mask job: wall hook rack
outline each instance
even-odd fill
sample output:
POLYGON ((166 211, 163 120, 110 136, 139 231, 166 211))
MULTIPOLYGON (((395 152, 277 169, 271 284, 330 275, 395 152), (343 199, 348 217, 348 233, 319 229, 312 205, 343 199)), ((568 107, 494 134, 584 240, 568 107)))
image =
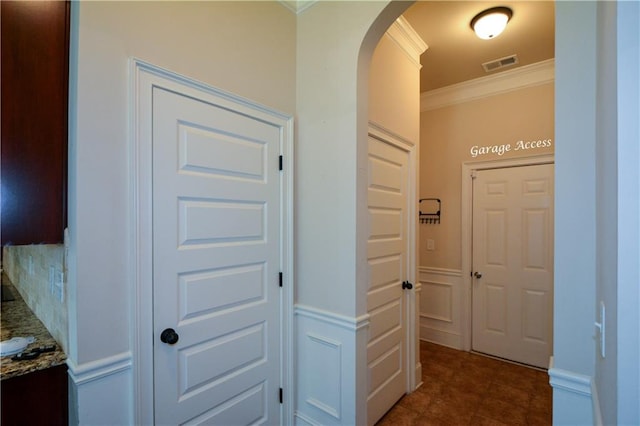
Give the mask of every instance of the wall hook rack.
POLYGON ((440 224, 441 210, 441 200, 438 198, 424 198, 419 200, 420 207, 419 211, 419 215, 420 223, 425 224, 440 224))

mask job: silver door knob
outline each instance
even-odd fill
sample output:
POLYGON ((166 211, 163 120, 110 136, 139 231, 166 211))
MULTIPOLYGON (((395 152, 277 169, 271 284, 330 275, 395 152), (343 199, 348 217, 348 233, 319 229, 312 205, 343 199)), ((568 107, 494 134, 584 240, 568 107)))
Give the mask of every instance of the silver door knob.
POLYGON ((479 279, 483 276, 482 275, 481 273, 476 271, 474 274, 474 276, 475 278, 479 279))

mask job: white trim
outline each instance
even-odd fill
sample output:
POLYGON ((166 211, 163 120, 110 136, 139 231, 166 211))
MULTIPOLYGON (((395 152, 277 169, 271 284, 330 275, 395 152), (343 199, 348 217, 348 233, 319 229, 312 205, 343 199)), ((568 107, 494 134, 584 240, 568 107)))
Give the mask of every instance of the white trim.
POLYGON ((472 307, 471 290, 472 283, 470 274, 472 267, 472 197, 473 191, 471 175, 474 171, 492 169, 554 163, 554 155, 540 155, 512 159, 469 162, 462 163, 461 214, 461 247, 462 251, 461 255, 462 265, 461 274, 463 282, 462 289, 462 310, 461 310, 463 350, 467 351, 471 350, 471 322, 472 322, 471 311, 472 307))
POLYGON ((351 331, 358 331, 363 328, 369 326, 369 313, 356 318, 346 316, 305 305, 296 304, 294 307, 294 315, 313 319, 322 323, 334 325, 351 331))
POLYGON ((440 330, 432 327, 421 326, 421 340, 428 342, 455 349, 460 351, 463 346, 461 335, 457 333, 444 330, 440 330))
POLYGON ((319 0, 278 0, 283 6, 295 14, 298 15, 306 10, 315 4, 319 0))
POLYGON ((396 133, 373 121, 369 121, 369 126, 368 131, 368 135, 374 137, 379 140, 391 143, 402 149, 409 151, 412 148, 416 146, 415 142, 405 138, 396 133))
POLYGON ((604 426, 601 408, 595 380, 591 380, 591 392, 593 408, 594 426, 604 426))
POLYGON ((313 426, 322 426, 322 425, 304 414, 296 411, 295 416, 295 420, 296 420, 294 424, 298 426, 298 425, 302 426, 306 425, 313 426), (302 422, 304 423, 299 423, 302 422))
POLYGON ((462 277, 462 271, 457 269, 452 269, 432 267, 425 266, 421 266, 418 268, 420 273, 430 273, 440 275, 458 277, 462 277))
POLYGON ((497 74, 479 78, 421 93, 420 97, 421 103, 421 112, 458 104, 509 92, 526 88, 554 82, 555 76, 555 59, 550 59, 497 74))
POLYGON ((590 376, 552 367, 548 371, 550 378, 550 383, 553 388, 560 389, 583 396, 592 397, 592 381, 590 376))
POLYGON ((422 68, 420 61, 420 55, 428 49, 428 45, 424 42, 420 36, 410 24, 403 16, 400 16, 389 28, 385 34, 398 45, 416 67, 418 70, 422 68))
POLYGON ((119 354, 90 362, 77 365, 70 359, 67 359, 68 373, 72 381, 77 385, 81 385, 129 370, 132 368, 132 356, 131 352, 124 352, 119 354))
POLYGON ((358 362, 365 355, 360 348, 362 343, 366 344, 370 316, 366 315, 356 318, 346 316, 308 306, 295 306, 296 358, 295 419, 302 418, 306 424, 341 424, 354 422, 358 384, 366 383, 366 378, 360 380, 358 370, 363 364, 358 362))
POLYGON ((172 91, 179 91, 195 98, 207 97, 215 99, 216 104, 232 109, 245 108, 258 118, 281 128, 280 153, 285 156, 281 182, 282 200, 280 224, 282 235, 281 257, 283 277, 281 324, 282 341, 281 346, 282 371, 281 382, 288 396, 282 405, 282 422, 290 425, 293 421, 293 365, 294 361, 293 342, 293 279, 294 275, 293 250, 293 135, 293 117, 246 99, 140 60, 132 58, 130 62, 130 159, 129 163, 130 199, 131 207, 129 220, 130 230, 130 275, 132 294, 132 351, 134 411, 135 424, 154 424, 153 394, 153 345, 149 336, 153 336, 152 257, 153 244, 151 222, 152 209, 151 188, 152 145, 150 124, 152 115, 151 93, 154 87, 162 87, 172 91))
MULTIPOLYGON (((422 286, 424 294, 420 300, 419 331, 419 339, 458 349, 463 349, 462 336, 463 325, 461 312, 463 308, 461 301, 462 286, 461 271, 456 269, 437 268, 421 266, 419 270, 419 281, 422 286), (427 312, 426 304, 430 303, 429 298, 434 297, 433 290, 437 287, 445 288, 448 292, 449 300, 449 313, 446 317, 427 312)), ((437 303, 443 308, 446 300, 439 299, 437 303)))

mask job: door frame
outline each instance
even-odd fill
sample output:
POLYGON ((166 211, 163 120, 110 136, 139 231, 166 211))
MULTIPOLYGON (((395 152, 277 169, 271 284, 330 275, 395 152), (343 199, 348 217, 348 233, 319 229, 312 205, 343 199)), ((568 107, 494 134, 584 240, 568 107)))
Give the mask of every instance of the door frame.
POLYGON ((463 350, 470 351, 472 342, 472 288, 473 282, 471 277, 472 271, 472 251, 473 196, 473 173, 482 170, 549 164, 554 164, 554 154, 545 154, 509 159, 466 162, 462 163, 461 213, 462 281, 461 301, 462 305, 461 316, 463 350))
POLYGON ((293 286, 294 280, 293 245, 294 228, 293 201, 294 192, 293 179, 293 117, 235 95, 135 58, 130 58, 129 111, 129 158, 128 171, 129 193, 129 254, 128 275, 131 283, 130 330, 133 376, 133 416, 135 424, 154 424, 153 364, 153 333, 153 250, 152 215, 153 211, 152 186, 152 93, 154 86, 199 99, 205 99, 232 110, 239 110, 280 128, 280 153, 283 157, 283 169, 280 182, 281 200, 280 224, 281 228, 280 267, 283 274, 280 317, 281 331, 281 385, 284 390, 284 398, 281 407, 281 419, 283 424, 292 424, 294 407, 293 384, 293 286))

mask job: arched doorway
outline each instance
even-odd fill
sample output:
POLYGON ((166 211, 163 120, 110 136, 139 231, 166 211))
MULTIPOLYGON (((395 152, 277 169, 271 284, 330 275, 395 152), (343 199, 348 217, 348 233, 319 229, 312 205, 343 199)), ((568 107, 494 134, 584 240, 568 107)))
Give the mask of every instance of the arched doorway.
POLYGON ((368 213, 367 205, 368 99, 369 71, 373 52, 383 34, 411 3, 343 2, 320 2, 298 16, 298 82, 296 172, 298 185, 306 190, 297 194, 296 231, 297 258, 296 262, 297 288, 297 303, 295 310, 297 358, 296 419, 323 424, 338 422, 345 424, 367 424, 367 335, 369 328, 366 294, 368 279, 367 259, 368 213))

